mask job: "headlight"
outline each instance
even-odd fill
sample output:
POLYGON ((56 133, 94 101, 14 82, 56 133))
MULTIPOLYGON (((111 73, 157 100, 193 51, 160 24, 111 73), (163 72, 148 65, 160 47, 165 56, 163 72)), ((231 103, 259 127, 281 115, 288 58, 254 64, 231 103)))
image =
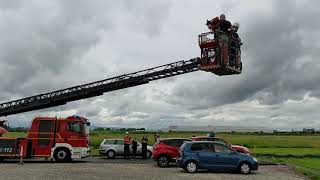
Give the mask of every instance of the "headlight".
POLYGON ((254 156, 253 159, 256 163, 257 161, 257 160, 254 156))

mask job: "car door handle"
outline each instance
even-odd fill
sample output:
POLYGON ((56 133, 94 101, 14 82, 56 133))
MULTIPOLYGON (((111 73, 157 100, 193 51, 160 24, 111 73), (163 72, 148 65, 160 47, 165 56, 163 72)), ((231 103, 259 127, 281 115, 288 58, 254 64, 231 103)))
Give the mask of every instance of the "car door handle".
POLYGON ((219 155, 216 155, 217 158, 219 155))
POLYGON ((199 153, 196 153, 197 156, 199 156, 199 153))

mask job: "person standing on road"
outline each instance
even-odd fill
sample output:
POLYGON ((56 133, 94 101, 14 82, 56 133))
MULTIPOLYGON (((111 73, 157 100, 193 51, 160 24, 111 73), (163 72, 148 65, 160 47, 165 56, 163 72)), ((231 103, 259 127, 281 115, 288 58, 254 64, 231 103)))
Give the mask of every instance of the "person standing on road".
POLYGON ((148 138, 146 134, 142 137, 141 141, 142 147, 142 159, 146 159, 147 149, 148 138))
POLYGON ((132 159, 135 159, 136 157, 137 146, 137 142, 136 138, 133 138, 132 141, 132 159))
POLYGON ((129 153, 130 139, 129 132, 126 132, 126 135, 124 137, 124 159, 128 159, 129 157, 129 153))

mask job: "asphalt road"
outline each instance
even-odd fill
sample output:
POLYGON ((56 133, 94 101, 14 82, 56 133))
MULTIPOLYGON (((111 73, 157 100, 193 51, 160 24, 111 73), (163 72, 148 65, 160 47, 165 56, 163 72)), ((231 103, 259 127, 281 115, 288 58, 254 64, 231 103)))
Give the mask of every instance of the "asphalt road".
POLYGON ((290 167, 282 165, 264 165, 260 166, 258 171, 256 171, 249 175, 244 175, 227 172, 209 172, 205 171, 193 174, 186 173, 181 169, 174 166, 167 168, 161 168, 157 167, 156 163, 151 160, 131 160, 115 159, 111 160, 99 157, 95 157, 69 163, 51 163, 50 161, 36 160, 26 160, 23 165, 19 165, 17 161, 5 161, 0 164, 1 173, 0 176, 0 180, 43 180, 70 180, 75 179, 79 180, 83 179, 87 180, 110 179, 116 180, 120 179, 141 180, 173 179, 178 180, 199 179, 204 180, 211 179, 242 179, 246 180, 265 179, 273 179, 277 180, 286 179, 306 179, 305 177, 295 174, 290 167))

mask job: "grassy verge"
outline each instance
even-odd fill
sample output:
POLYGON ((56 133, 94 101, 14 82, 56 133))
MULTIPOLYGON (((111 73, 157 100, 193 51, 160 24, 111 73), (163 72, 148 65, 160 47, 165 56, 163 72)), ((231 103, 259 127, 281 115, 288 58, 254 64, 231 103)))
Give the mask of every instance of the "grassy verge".
POLYGON ((3 137, 14 137, 21 138, 26 137, 27 133, 21 132, 10 132, 8 133, 3 135, 3 137))
POLYGON ((276 163, 293 165, 295 167, 295 171, 299 173, 303 174, 315 180, 320 180, 320 158, 292 158, 272 157, 265 157, 261 156, 257 158, 260 160, 269 161, 276 163))
MULTIPOLYGON (((316 148, 320 150, 320 136, 317 135, 313 136, 297 136, 289 135, 285 136, 281 135, 248 135, 236 134, 220 133, 215 135, 224 139, 228 141, 233 144, 243 145, 249 148, 316 148)), ((91 141, 93 146, 97 146, 105 137, 110 138, 123 138, 125 132, 103 131, 91 131, 91 141)), ((200 132, 195 133, 191 132, 163 132, 159 134, 164 138, 169 137, 181 137, 188 138, 193 136, 193 135, 197 136, 206 135, 206 133, 200 132)), ((142 136, 145 133, 149 136, 149 144, 154 144, 154 140, 153 138, 154 132, 132 132, 131 131, 130 136, 135 137, 139 140, 142 136)))
POLYGON ((262 155, 270 154, 273 155, 280 155, 278 156, 285 155, 303 156, 305 155, 316 155, 320 156, 320 148, 251 148, 251 152, 252 150, 253 154, 262 155))

